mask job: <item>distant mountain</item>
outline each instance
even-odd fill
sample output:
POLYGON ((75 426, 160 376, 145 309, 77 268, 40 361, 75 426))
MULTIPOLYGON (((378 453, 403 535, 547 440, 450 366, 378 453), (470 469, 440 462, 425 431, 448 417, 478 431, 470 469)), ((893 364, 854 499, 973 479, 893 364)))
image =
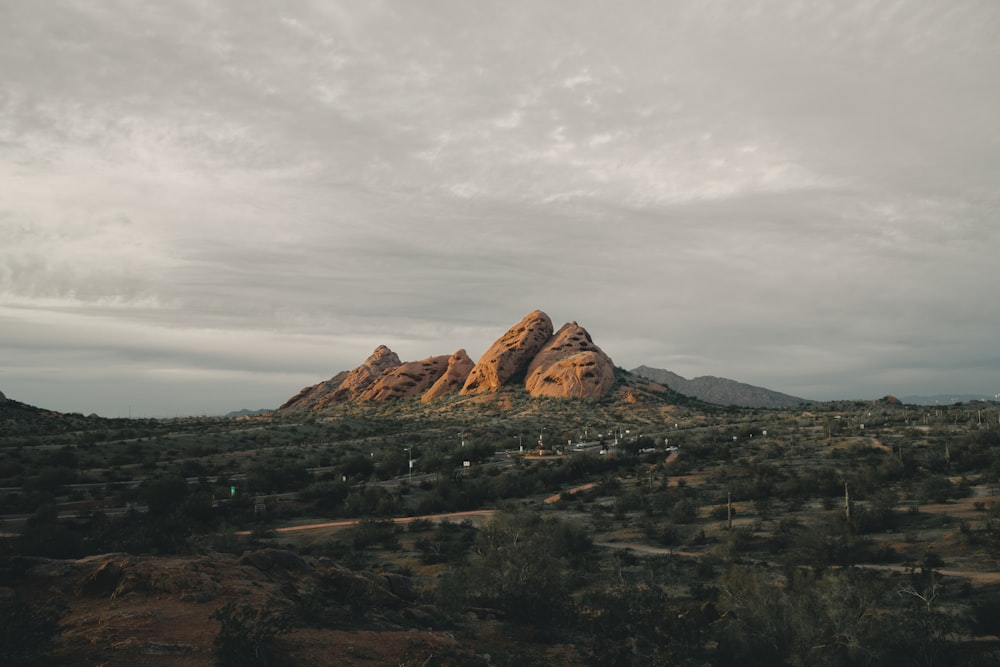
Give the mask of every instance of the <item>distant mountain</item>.
POLYGON ((944 395, 920 396, 904 396, 899 399, 903 404, 918 405, 948 405, 960 403, 979 401, 996 401, 997 397, 993 395, 968 394, 964 395, 948 394, 944 395))
POLYGON ((642 365, 631 370, 632 374, 666 386, 680 393, 703 401, 720 405, 732 405, 755 408, 785 408, 794 407, 811 401, 779 392, 724 378, 704 376, 689 380, 667 370, 653 368, 642 365))
POLYGON ((249 416, 254 416, 271 413, 273 409, 260 409, 256 410, 242 409, 237 411, 231 411, 223 416, 227 418, 233 418, 249 416))

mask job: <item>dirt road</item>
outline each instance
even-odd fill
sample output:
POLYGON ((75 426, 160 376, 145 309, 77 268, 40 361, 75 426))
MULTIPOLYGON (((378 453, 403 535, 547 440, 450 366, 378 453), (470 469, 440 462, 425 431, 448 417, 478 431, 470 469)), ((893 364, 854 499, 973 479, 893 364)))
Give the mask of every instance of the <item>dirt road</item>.
MULTIPOLYGON (((385 520, 395 523, 404 524, 419 520, 437 521, 475 517, 489 517, 497 510, 475 510, 469 511, 410 517, 389 518, 385 520)), ((369 519, 359 519, 361 518, 288 526, 273 529, 275 533, 286 533, 331 528, 335 528, 352 526, 369 519)), ((236 531, 236 536, 248 536, 252 531, 236 531)))

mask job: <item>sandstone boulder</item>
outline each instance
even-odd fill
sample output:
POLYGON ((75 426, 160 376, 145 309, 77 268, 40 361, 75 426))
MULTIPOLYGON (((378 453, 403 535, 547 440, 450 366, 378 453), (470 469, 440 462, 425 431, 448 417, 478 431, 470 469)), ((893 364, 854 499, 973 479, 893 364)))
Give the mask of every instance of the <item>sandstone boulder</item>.
POLYGON ((614 384, 614 366, 612 360, 595 344, 585 329, 573 322, 563 326, 532 360, 527 372, 525 388, 532 397, 578 398, 598 399, 607 394, 614 384))
POLYGON ((535 309, 493 343, 472 369, 460 393, 466 395, 494 392, 512 380, 523 376, 528 366, 552 335, 553 325, 548 315, 535 309))
POLYGON ((426 358, 421 361, 407 362, 385 372, 373 382, 371 386, 359 396, 361 400, 382 401, 417 396, 421 394, 436 381, 443 376, 448 367, 450 356, 445 355, 426 358))
POLYGON ((446 370, 424 393, 421 398, 422 402, 427 403, 439 397, 460 391, 464 385, 472 369, 475 365, 464 349, 460 349, 449 358, 446 370))

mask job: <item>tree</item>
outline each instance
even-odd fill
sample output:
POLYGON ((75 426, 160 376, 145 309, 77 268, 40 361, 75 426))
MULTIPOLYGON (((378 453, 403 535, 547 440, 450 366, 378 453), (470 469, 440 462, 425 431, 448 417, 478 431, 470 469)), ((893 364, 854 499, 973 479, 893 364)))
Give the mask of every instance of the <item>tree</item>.
POLYGON ((35 609, 15 597, 0 598, 0 663, 8 665, 36 665, 49 664, 46 655, 53 640, 60 632, 56 615, 48 611, 35 609))
POLYGON ((536 514, 500 512, 478 532, 470 564, 458 574, 466 584, 465 600, 471 604, 494 608, 507 613, 513 621, 542 624, 557 624, 566 617, 571 607, 570 557, 591 547, 588 539, 580 539, 579 528, 567 528, 563 521, 543 520, 536 514))
POLYGON ((185 479, 176 475, 171 475, 152 480, 147 482, 142 492, 142 497, 147 504, 149 513, 154 516, 167 514, 179 508, 188 493, 188 486, 185 479))
POLYGON ((213 643, 214 644, 217 663, 221 667, 241 667, 251 665, 265 666, 274 664, 272 653, 272 639, 291 631, 290 619, 271 603, 259 610, 247 602, 238 608, 235 601, 231 601, 211 614, 211 618, 220 622, 221 628, 213 643))

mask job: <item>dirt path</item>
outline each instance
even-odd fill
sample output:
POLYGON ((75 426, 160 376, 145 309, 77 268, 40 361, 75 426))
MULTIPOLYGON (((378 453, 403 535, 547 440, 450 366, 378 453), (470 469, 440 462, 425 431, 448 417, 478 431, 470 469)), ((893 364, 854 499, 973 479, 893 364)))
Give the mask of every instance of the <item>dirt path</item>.
POLYGON ((544 499, 543 503, 550 504, 555 503, 561 498, 563 494, 573 495, 579 492, 594 488, 597 484, 597 482, 592 482, 555 494, 544 499))
MULTIPOLYGON (((489 517, 497 510, 475 510, 469 511, 418 516, 390 518, 386 520, 393 523, 404 524, 419 520, 439 521, 457 518, 480 517, 489 517)), ((369 519, 365 518, 349 519, 326 522, 287 526, 274 529, 274 533, 286 533, 331 528, 349 527, 369 519)), ((251 531, 245 530, 236 532, 237 537, 250 535, 251 531)))
MULTIPOLYGON (((594 488, 600 483, 597 482, 592 482, 560 492, 545 498, 543 502, 546 504, 551 504, 557 502, 563 494, 573 495, 580 492, 594 488)), ((667 458, 663 462, 665 465, 676 461, 680 454, 679 450, 675 450, 669 454, 667 458)))

